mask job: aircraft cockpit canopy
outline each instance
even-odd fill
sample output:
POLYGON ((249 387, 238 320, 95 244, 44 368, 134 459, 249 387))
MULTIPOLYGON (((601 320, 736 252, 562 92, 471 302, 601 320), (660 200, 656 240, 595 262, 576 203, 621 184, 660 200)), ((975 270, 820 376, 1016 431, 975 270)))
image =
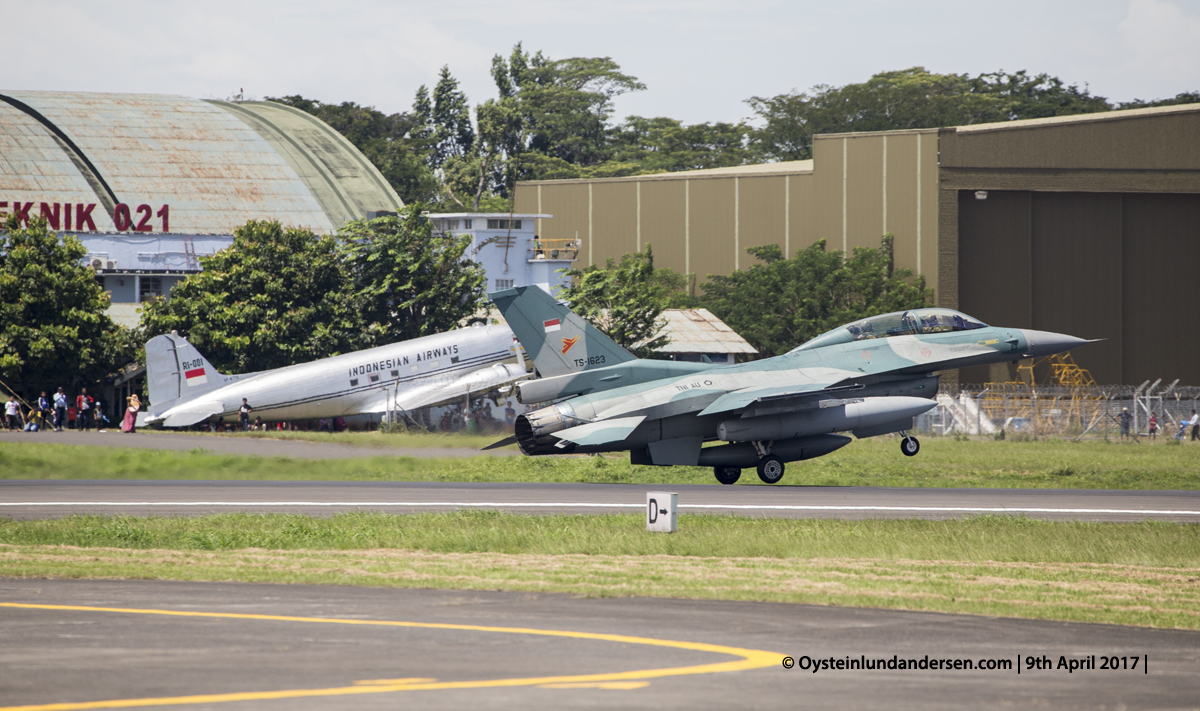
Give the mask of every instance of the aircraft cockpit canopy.
POLYGON ((805 343, 793 351, 807 350, 841 343, 906 335, 923 335, 972 330, 988 327, 984 323, 954 310, 939 308, 929 308, 884 314, 863 319, 825 333, 805 343))

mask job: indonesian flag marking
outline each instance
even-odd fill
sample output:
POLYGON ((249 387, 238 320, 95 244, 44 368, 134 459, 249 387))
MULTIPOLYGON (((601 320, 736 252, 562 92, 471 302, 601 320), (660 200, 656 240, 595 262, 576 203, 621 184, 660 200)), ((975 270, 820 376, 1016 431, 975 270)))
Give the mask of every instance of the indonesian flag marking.
POLYGON ((185 371, 184 375, 188 386, 196 386, 204 384, 207 382, 206 376, 203 367, 185 371))
POLYGON ((551 320, 547 320, 543 322, 545 333, 549 333, 554 332, 560 330, 561 326, 560 319, 553 319, 551 320))

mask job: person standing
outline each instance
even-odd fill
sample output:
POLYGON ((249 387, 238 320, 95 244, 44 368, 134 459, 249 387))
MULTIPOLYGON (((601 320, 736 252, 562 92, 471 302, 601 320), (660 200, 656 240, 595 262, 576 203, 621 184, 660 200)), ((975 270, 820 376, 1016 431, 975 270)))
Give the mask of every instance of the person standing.
POLYGON ((23 427, 22 416, 20 405, 15 396, 12 396, 8 401, 5 407, 6 425, 7 429, 20 431, 23 427))
POLYGON ((62 387, 59 387, 53 397, 54 409, 54 416, 53 427, 55 431, 61 432, 67 417, 67 399, 62 387))
POLYGON ((1191 426, 1191 440, 1194 441, 1200 440, 1200 416, 1194 408, 1192 411, 1192 415, 1189 421, 1189 425, 1191 426))
POLYGON ((87 394, 86 388, 81 388, 81 394, 76 398, 77 420, 77 429, 80 431, 87 431, 92 421, 94 401, 92 397, 87 394))
POLYGON ((1148 424, 1148 435, 1152 440, 1156 438, 1158 431, 1158 421, 1155 414, 1152 412, 1148 424))
POLYGON ((137 415, 140 410, 141 405, 139 396, 135 393, 127 398, 127 408, 121 426, 122 431, 126 433, 136 433, 136 423, 137 415))
POLYGON ((1128 408, 1123 408, 1121 413, 1119 416, 1119 421, 1121 436, 1122 438, 1126 438, 1130 436, 1130 432, 1132 420, 1132 415, 1129 413, 1128 408))
POLYGON ((253 409, 248 403, 246 398, 243 398, 239 411, 240 426, 243 431, 249 431, 250 427, 250 420, 249 416, 253 409))
POLYGON ((46 422, 49 421, 52 411, 49 398, 48 399, 46 391, 41 391, 36 407, 38 411, 42 428, 44 428, 46 422))

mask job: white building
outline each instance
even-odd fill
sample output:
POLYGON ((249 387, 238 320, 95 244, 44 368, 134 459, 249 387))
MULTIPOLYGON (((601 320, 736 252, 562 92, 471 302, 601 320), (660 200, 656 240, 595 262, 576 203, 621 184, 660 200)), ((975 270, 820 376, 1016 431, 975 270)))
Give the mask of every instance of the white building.
POLYGON ((435 234, 470 235, 473 240, 467 254, 482 265, 488 276, 487 292, 522 286, 536 285, 554 295, 558 286, 569 280, 559 271, 570 269, 579 254, 580 240, 543 240, 535 232, 537 220, 553 218, 548 214, 469 213, 430 213, 426 216, 433 222, 435 234))

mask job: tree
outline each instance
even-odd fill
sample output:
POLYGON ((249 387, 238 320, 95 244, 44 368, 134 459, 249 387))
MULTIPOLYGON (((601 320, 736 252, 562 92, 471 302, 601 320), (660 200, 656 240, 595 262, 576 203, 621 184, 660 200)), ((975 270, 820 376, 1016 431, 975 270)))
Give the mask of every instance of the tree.
POLYGON ((285 228, 275 221, 251 221, 235 230, 233 245, 201 261, 202 272, 190 276, 172 289, 169 300, 157 299, 144 305, 141 326, 145 339, 174 330, 187 337, 219 369, 235 374, 276 368, 356 350, 363 341, 362 320, 350 296, 349 281, 333 237, 318 236, 305 229, 285 228))
POLYGON ((826 251, 826 242, 822 240, 787 259, 775 244, 747 248, 748 252, 763 262, 725 276, 713 275, 702 287, 706 306, 756 348, 763 357, 779 355, 822 333, 854 320, 881 313, 922 307, 929 296, 923 277, 915 277, 911 270, 893 268, 893 236, 886 234, 877 249, 856 247, 848 260, 840 251, 826 251))
POLYGON ((470 154, 475 142, 475 133, 472 125, 468 100, 466 96, 459 88, 458 82, 450 72, 448 66, 443 66, 440 71, 439 80, 434 89, 431 113, 433 147, 430 158, 433 169, 440 168, 448 159, 456 157, 460 158, 470 154))
POLYGON ((971 96, 967 75, 939 75, 930 73, 920 66, 909 69, 875 74, 867 82, 836 87, 825 85, 814 86, 809 93, 795 91, 772 97, 752 97, 746 101, 765 124, 754 136, 764 155, 780 160, 798 160, 812 158, 812 137, 816 134, 934 127, 975 123, 999 116, 997 97, 971 96))
POLYGON ((1103 97, 1091 95, 1087 88, 1080 89, 1077 85, 1067 85, 1060 79, 1044 73, 1032 76, 1024 70, 1010 74, 1002 71, 981 74, 967 82, 971 94, 998 98, 1000 102, 995 114, 988 117, 988 121, 1017 120, 1108 111, 1115 107, 1103 97))
POLYGON ((1131 109, 1173 105, 1200 103, 1200 91, 1193 91, 1189 92, 1182 92, 1171 98, 1149 101, 1137 99, 1119 104, 1117 108, 1122 109, 1131 109))
MULTIPOLYGON (((502 101, 510 101, 519 119, 511 123, 502 143, 507 158, 522 153, 535 153, 576 166, 591 166, 603 162, 607 156, 609 124, 615 97, 628 92, 644 90, 646 86, 633 77, 622 72, 619 65, 610 58, 572 58, 552 61, 539 52, 530 56, 518 42, 507 61, 497 54, 493 59, 492 74, 502 101)), ((540 177, 523 166, 537 166, 537 161, 522 162, 522 180, 540 177)), ((512 184, 508 178, 503 184, 512 184)))
POLYGON ((10 216, 0 237, 0 377, 15 389, 24 390, 27 400, 42 390, 51 392, 57 387, 93 382, 126 362, 123 357, 132 355, 132 344, 128 332, 111 321, 106 312, 111 299, 96 279, 93 271, 81 263, 87 250, 78 239, 69 235, 57 236, 42 218, 30 219, 24 227, 14 216, 10 216))
POLYGON ((747 141, 752 128, 743 123, 705 123, 686 125, 678 120, 664 117, 652 118, 631 116, 611 132, 611 159, 593 169, 604 174, 589 177, 608 177, 619 173, 619 166, 629 166, 634 172, 624 174, 641 174, 703 169, 741 165, 754 161, 757 157, 747 141))
POLYGON ((610 258, 603 269, 595 265, 565 272, 574 282, 561 290, 560 297, 570 303, 572 309, 620 345, 642 358, 650 356, 669 342, 659 318, 672 296, 684 287, 685 277, 668 269, 654 267, 651 247, 648 243, 644 251, 624 254, 618 264, 610 258))
POLYGON ((466 258, 471 236, 454 237, 450 235, 434 237, 431 222, 410 205, 399 216, 349 222, 337 235, 339 253, 345 264, 352 308, 364 321, 363 348, 449 331, 478 311, 481 306, 486 287, 486 274, 479 264, 466 258))
MULTIPOLYGON (((504 179, 509 172, 504 169, 503 164, 507 137, 520 122, 512 100, 503 98, 498 101, 490 100, 476 107, 476 120, 479 132, 472 154, 459 157, 450 157, 442 171, 443 187, 448 197, 463 208, 476 212, 480 211, 480 202, 490 193, 494 199, 497 193, 510 194, 504 179)), ((501 210, 507 210, 510 205, 504 204, 501 210)))
POLYGON ((817 134, 940 127, 1106 111, 1115 108, 1103 97, 1091 95, 1087 88, 1081 88, 1046 74, 991 72, 972 77, 966 74, 934 74, 919 66, 903 70, 877 73, 865 82, 837 87, 819 84, 806 92, 794 91, 771 97, 751 97, 747 102, 765 125, 754 133, 755 142, 764 155, 779 160, 798 160, 812 157, 812 137, 817 134))

